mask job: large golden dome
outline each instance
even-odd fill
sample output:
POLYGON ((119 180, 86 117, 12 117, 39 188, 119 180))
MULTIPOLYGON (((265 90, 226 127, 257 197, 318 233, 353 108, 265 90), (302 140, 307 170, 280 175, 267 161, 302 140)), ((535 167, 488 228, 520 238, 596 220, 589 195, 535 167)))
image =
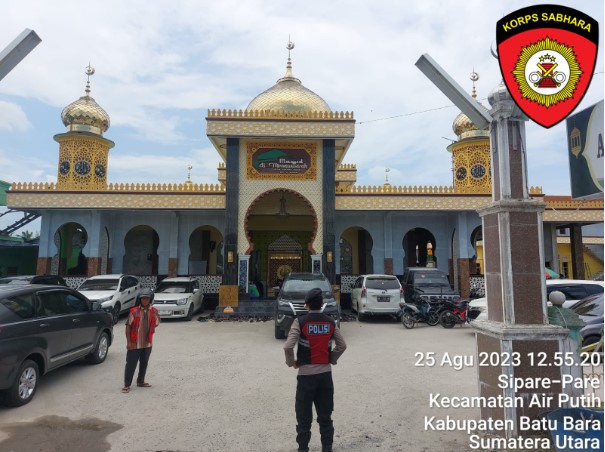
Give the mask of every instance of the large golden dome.
MULTIPOLYGON (((302 85, 301 81, 293 76, 290 57, 288 57, 287 69, 285 76, 279 79, 275 85, 255 97, 249 104, 246 109, 247 111, 264 110, 288 112, 331 112, 329 105, 318 95, 302 85)), ((293 44, 289 43, 289 50, 293 49, 293 44)))
MULTIPOLYGON (((78 131, 91 132, 101 135, 110 127, 110 120, 109 116, 103 108, 98 105, 94 99, 89 95, 90 91, 90 84, 88 79, 85 92, 87 93, 64 108, 61 114, 62 121, 69 131, 78 131)), ((89 66, 87 72, 88 77, 94 73, 94 69, 89 66)))

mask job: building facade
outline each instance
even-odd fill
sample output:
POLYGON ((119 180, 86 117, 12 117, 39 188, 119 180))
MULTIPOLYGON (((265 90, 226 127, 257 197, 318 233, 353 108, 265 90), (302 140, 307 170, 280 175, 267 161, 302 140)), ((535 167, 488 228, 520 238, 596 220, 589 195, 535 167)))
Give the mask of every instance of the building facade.
MULTIPOLYGON (((274 286, 290 271, 321 271, 346 294, 357 275, 368 273, 403 274, 409 266, 435 266, 446 272, 464 297, 470 295, 474 276, 480 276, 481 265, 476 262, 482 238, 481 223, 477 210, 491 202, 491 156, 489 131, 479 129, 461 112, 454 120, 453 129, 459 139, 447 148, 452 155, 454 181, 452 186, 403 187, 387 182, 379 186, 357 186, 355 164, 346 162, 346 154, 355 136, 354 112, 334 112, 322 97, 306 88, 294 75, 289 56, 285 76, 251 101, 245 110, 209 109, 206 134, 222 160, 216 184, 177 183, 173 184, 109 184, 109 153, 115 144, 104 136, 110 125, 110 117, 90 95, 90 83, 86 85, 85 95, 65 107, 61 115, 66 131, 55 136, 58 146, 57 183, 17 182, 7 193, 7 206, 42 216, 37 272, 70 276, 74 285, 87 276, 108 273, 128 273, 143 277, 144 283, 153 286, 158 277, 180 275, 198 275, 205 293, 220 293, 225 302, 235 303, 239 294, 247 292, 248 283, 259 281, 267 288, 274 286)), ((537 187, 530 187, 531 196, 546 203, 542 235, 545 263, 558 270, 557 228, 571 228, 570 247, 582 251, 581 234, 574 233, 584 224, 603 223, 603 200, 576 202, 566 197, 548 197, 537 187)))

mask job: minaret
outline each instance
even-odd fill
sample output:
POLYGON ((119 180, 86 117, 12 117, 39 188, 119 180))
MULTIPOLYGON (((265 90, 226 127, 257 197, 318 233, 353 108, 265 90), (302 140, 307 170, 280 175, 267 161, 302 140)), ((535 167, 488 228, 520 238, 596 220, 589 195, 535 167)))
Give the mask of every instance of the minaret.
POLYGON ((107 186, 107 167, 109 150, 114 147, 114 143, 103 137, 103 133, 109 128, 110 120, 108 115, 95 101, 90 95, 90 76, 96 72, 90 65, 86 68, 87 82, 84 95, 64 108, 60 116, 68 132, 55 135, 54 139, 59 143, 59 155, 57 181, 57 190, 105 190, 107 186))
MULTIPOLYGON (((453 168, 454 174, 453 181, 455 193, 482 193, 489 194, 491 190, 490 137, 488 128, 479 131, 475 125, 462 111, 455 119, 451 127, 459 139, 447 147, 448 151, 452 152, 453 168)), ((479 75, 474 70, 469 78, 473 83, 472 98, 477 99, 475 82, 479 79, 479 75)))

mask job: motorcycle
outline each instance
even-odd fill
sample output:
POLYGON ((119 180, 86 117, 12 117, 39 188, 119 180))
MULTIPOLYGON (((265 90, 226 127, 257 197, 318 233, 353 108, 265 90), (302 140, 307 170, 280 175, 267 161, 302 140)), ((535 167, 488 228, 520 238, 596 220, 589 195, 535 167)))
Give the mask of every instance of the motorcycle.
POLYGON ((469 300, 459 299, 455 301, 451 301, 447 300, 443 302, 442 309, 439 315, 439 322, 443 328, 453 328, 456 324, 467 323, 477 318, 481 312, 480 309, 469 306, 469 300))
POLYGON ((414 304, 403 302, 399 303, 400 309, 397 315, 401 318, 402 323, 405 328, 410 329, 414 327, 416 323, 421 322, 427 323, 430 326, 434 326, 439 323, 440 303, 431 303, 421 299, 419 307, 414 304))

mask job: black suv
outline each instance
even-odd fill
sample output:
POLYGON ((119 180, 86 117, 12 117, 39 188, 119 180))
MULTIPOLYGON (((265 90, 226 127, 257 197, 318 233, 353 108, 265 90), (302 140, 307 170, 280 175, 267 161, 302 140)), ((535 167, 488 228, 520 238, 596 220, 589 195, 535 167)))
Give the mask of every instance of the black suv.
POLYGON ((102 363, 106 357, 113 338, 113 320, 110 314, 103 311, 99 303, 92 303, 85 297, 74 290, 64 287, 41 285, 0 285, 0 388, 5 404, 11 406, 20 406, 30 402, 36 391, 40 376, 63 365, 84 357, 94 364, 102 363))
POLYGON ((278 294, 275 306, 275 339, 281 339, 285 338, 295 318, 303 315, 309 312, 304 308, 306 295, 312 288, 319 288, 323 291, 324 305, 321 311, 335 319, 338 326, 340 323, 340 310, 335 298, 332 288, 329 281, 323 274, 305 273, 290 273, 283 282, 278 294))
POLYGON ((403 277, 403 284, 404 298, 406 303, 419 303, 421 299, 431 302, 436 302, 440 300, 445 300, 454 301, 460 297, 459 293, 452 289, 446 274, 437 268, 413 267, 407 269, 403 277))

